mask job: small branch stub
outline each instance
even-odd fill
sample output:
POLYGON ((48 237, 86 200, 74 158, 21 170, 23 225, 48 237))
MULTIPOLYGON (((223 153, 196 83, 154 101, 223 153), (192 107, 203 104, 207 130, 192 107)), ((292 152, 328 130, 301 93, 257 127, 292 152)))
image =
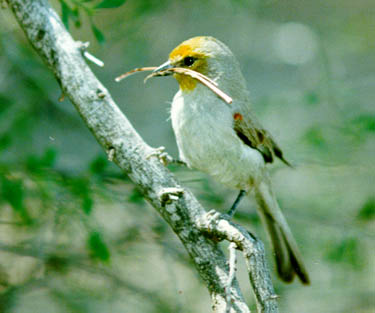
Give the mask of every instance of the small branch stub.
POLYGON ((115 153, 115 149, 112 147, 110 147, 107 151, 107 157, 110 162, 113 162, 115 153))
POLYGON ((173 202, 178 200, 184 192, 185 191, 181 188, 172 187, 170 188, 163 188, 158 194, 160 200, 162 204, 162 206, 164 206, 173 202))
POLYGON ((104 62, 94 56, 87 51, 87 47, 88 48, 90 44, 89 42, 85 42, 77 41, 78 46, 82 53, 82 54, 86 59, 100 67, 104 67, 104 62))

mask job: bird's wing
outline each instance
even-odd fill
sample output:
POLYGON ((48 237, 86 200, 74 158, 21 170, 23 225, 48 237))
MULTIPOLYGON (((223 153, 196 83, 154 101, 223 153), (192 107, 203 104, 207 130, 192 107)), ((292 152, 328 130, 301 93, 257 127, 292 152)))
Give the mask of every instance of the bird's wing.
POLYGON ((252 114, 248 107, 241 107, 233 108, 234 129, 237 134, 242 141, 247 145, 253 148, 258 150, 262 155, 265 161, 271 163, 275 156, 282 160, 286 165, 291 166, 289 162, 283 157, 282 151, 270 134, 269 132, 262 128, 260 124, 252 114))

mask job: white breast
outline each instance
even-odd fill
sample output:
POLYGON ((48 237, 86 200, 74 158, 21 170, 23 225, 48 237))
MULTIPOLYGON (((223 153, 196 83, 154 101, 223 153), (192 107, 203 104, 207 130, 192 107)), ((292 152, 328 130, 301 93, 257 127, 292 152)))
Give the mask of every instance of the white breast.
POLYGON ((198 169, 211 175, 222 183, 230 187, 248 190, 255 180, 260 179, 263 175, 264 165, 264 161, 261 155, 258 151, 247 146, 240 140, 233 129, 233 117, 230 108, 219 98, 204 86, 198 85, 192 92, 183 92, 179 91, 174 97, 171 110, 171 114, 172 126, 175 133, 181 159, 187 163, 190 167, 198 169))

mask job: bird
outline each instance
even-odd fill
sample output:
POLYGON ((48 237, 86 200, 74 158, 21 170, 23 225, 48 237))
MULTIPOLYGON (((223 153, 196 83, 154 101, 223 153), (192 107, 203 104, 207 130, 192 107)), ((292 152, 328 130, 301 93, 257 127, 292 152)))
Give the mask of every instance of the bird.
POLYGON ((284 157, 281 149, 268 131, 264 129, 253 113, 248 88, 236 57, 226 45, 214 37, 208 36, 197 36, 184 41, 171 51, 168 60, 153 71, 155 77, 162 72, 162 76, 173 75, 179 85, 179 91, 175 94, 171 107, 171 121, 179 152, 179 159, 189 167, 207 173, 217 181, 230 188, 239 190, 238 196, 228 213, 232 217, 240 200, 247 194, 254 193, 257 204, 257 211, 269 237, 275 258, 276 267, 278 275, 284 282, 292 282, 296 275, 305 286, 311 282, 295 239, 280 208, 273 190, 270 176, 266 164, 273 162, 276 157, 289 166, 291 165, 284 157), (174 73, 166 71, 175 68, 186 68, 204 75, 216 83, 218 87, 232 98, 232 102, 228 104, 205 86, 192 77, 178 73, 174 73))

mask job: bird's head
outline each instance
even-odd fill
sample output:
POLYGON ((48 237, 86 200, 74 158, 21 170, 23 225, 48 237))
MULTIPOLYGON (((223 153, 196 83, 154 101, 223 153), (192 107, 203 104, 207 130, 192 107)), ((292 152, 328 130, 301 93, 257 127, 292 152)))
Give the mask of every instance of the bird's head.
MULTIPOLYGON (((168 69, 178 67, 186 68, 200 73, 218 82, 224 76, 229 78, 240 73, 239 67, 237 61, 228 47, 218 40, 212 37, 206 36, 201 36, 197 37, 194 37, 183 42, 171 51, 168 61, 157 68, 154 72, 155 73, 168 69)), ((175 73, 173 75, 179 83, 181 90, 186 91, 190 91, 194 90, 197 84, 196 80, 189 76, 175 73)))

